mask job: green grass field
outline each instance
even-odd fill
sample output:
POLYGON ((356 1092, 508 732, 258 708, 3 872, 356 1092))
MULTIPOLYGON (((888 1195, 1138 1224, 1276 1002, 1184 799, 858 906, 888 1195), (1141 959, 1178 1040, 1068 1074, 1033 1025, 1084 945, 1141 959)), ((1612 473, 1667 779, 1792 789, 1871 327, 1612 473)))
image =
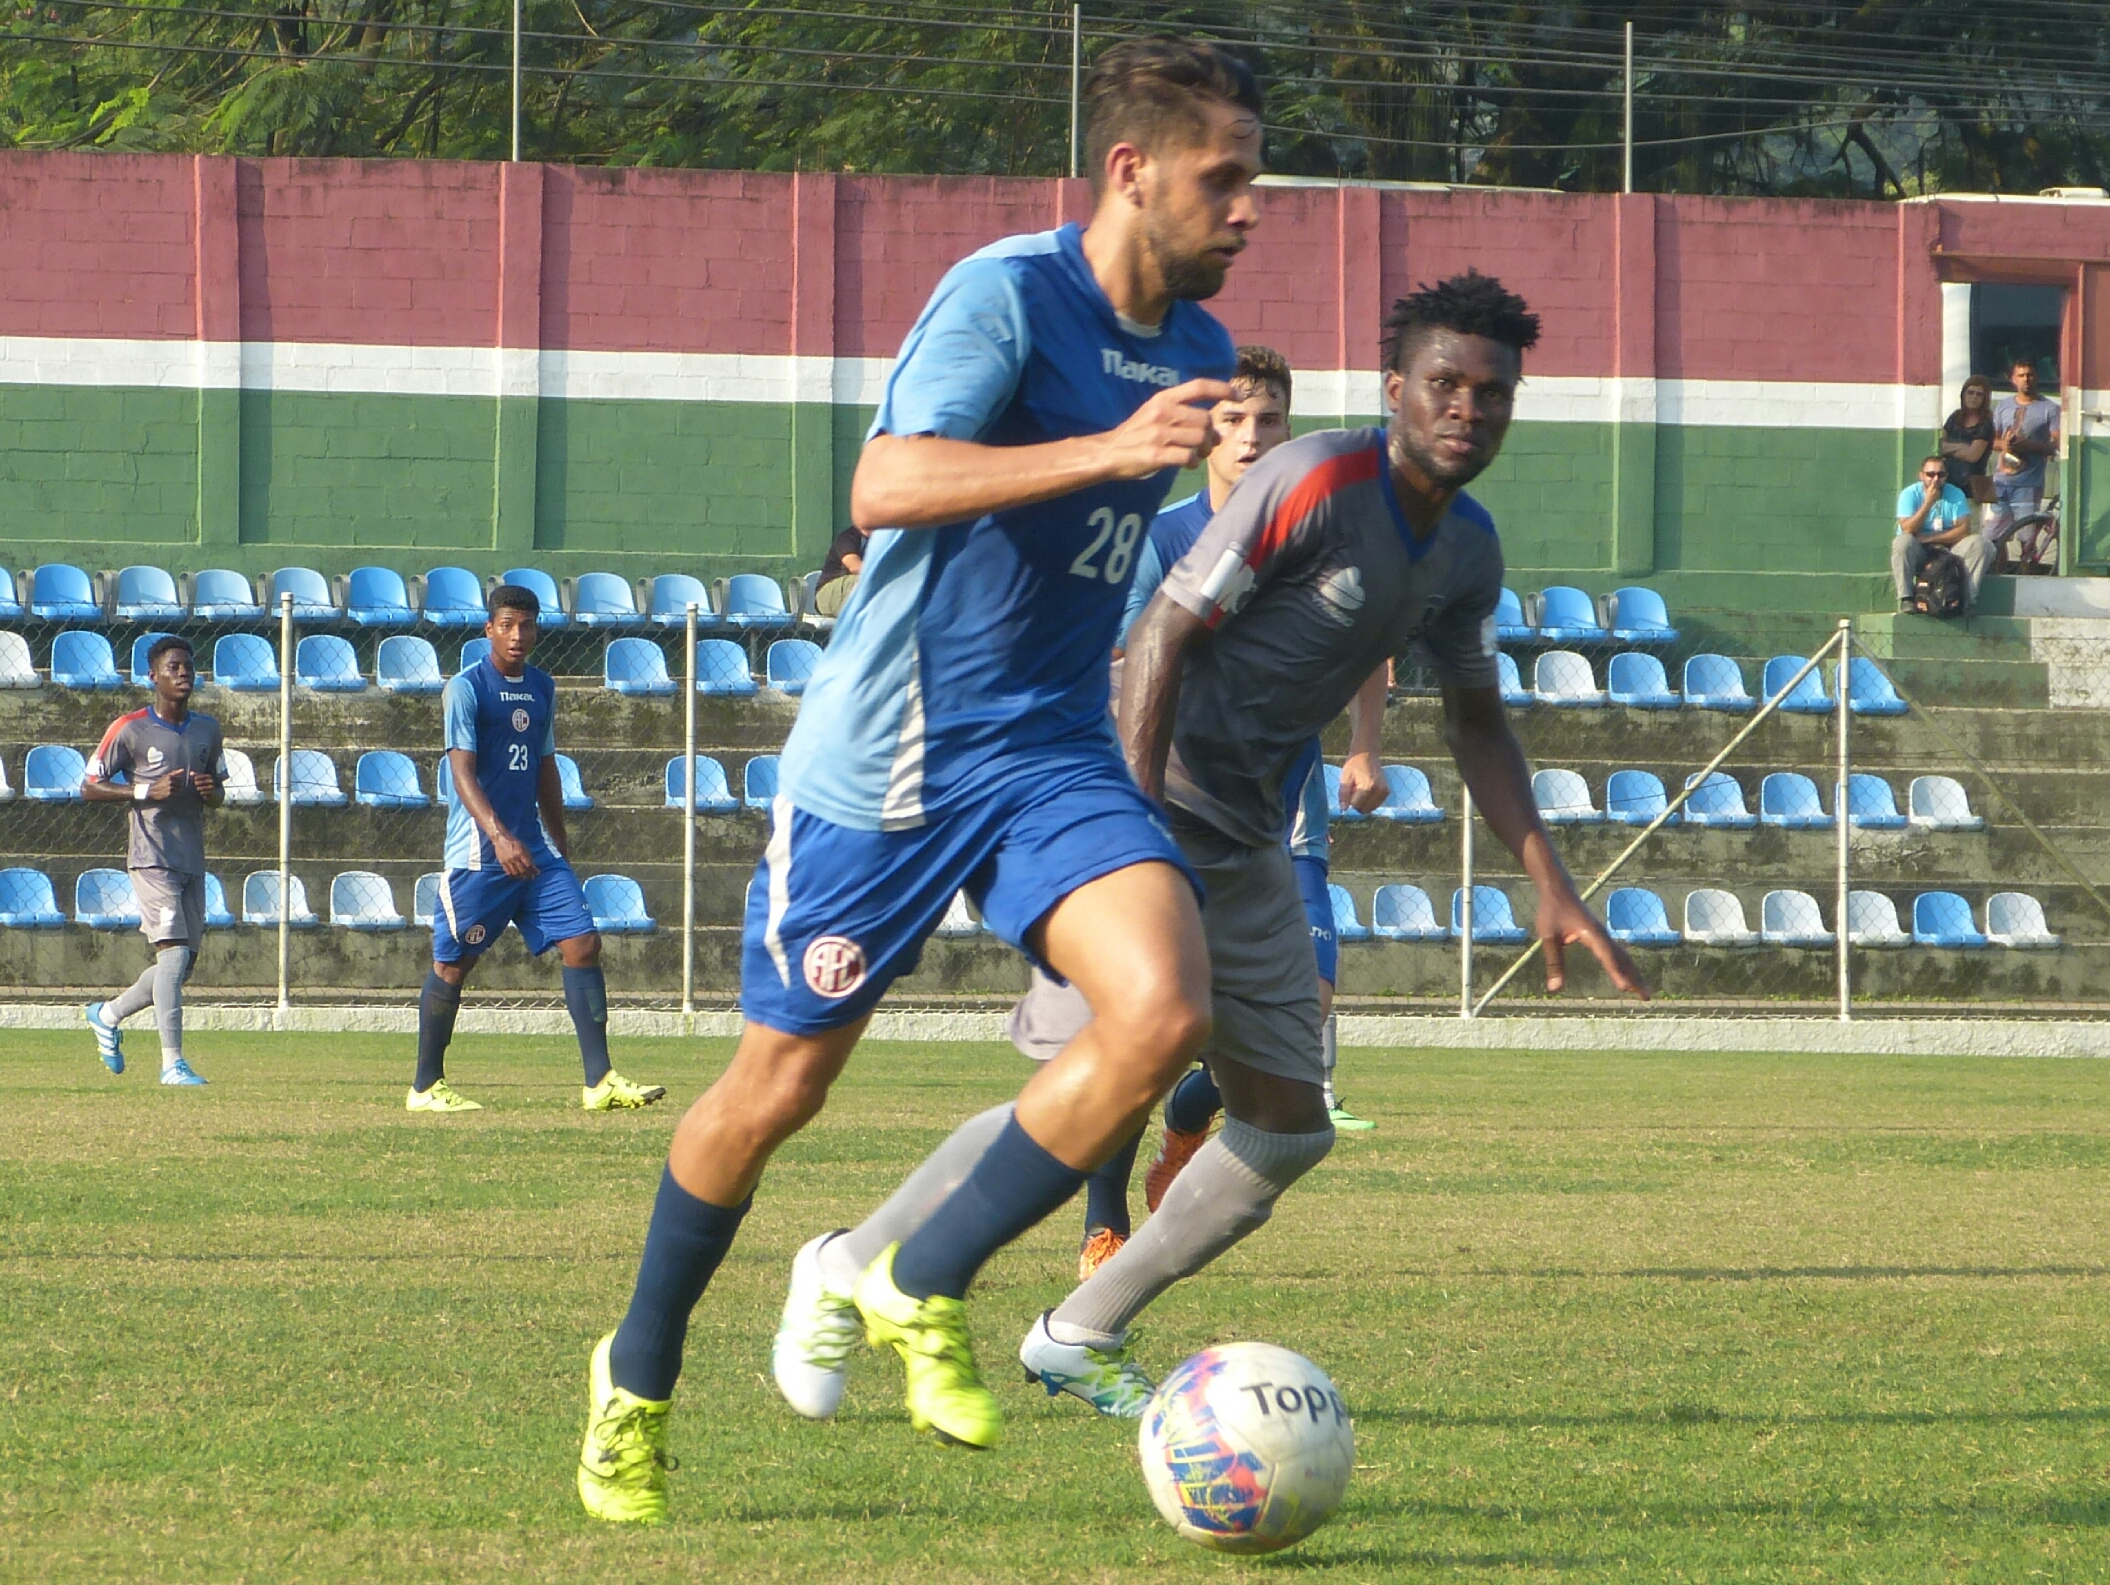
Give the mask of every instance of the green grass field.
POLYGON ((989 1266, 972 1299, 981 1352, 1011 1417, 1004 1447, 976 1456, 913 1437, 900 1413, 893 1362, 862 1355, 837 1422, 803 1423, 774 1397, 766 1360, 789 1255, 812 1232, 852 1220, 957 1119, 1015 1089, 1025 1065, 999 1047, 867 1048, 825 1118, 779 1157, 732 1259, 697 1314, 675 1424, 674 1523, 657 1532, 610 1531, 584 1519, 571 1492, 588 1344, 621 1313, 668 1131, 726 1047, 631 1041, 617 1052, 624 1071, 671 1085, 670 1105, 639 1116, 584 1117, 568 1041, 463 1038, 451 1077, 492 1109, 469 1118, 406 1118, 407 1037, 193 1036, 203 1092, 154 1086, 149 1033, 124 1079, 107 1077, 80 1036, 14 1034, 0 1059, 0 1576, 26 1580, 1173 1580, 1243 1574, 1348 1580, 2105 1580, 2110 1555, 2110 1066, 2071 1062, 1347 1052, 1349 1098, 1383 1127, 1343 1143, 1262 1232, 1149 1315, 1143 1357, 1160 1370, 1208 1341, 1254 1336, 1293 1345, 1330 1369, 1356 1413, 1360 1469, 1342 1514, 1302 1548, 1266 1561, 1226 1561, 1181 1543, 1154 1516, 1135 1466, 1133 1429, 1029 1390, 1010 1360, 1021 1330, 1067 1288, 1077 1228, 1069 1210, 989 1266))

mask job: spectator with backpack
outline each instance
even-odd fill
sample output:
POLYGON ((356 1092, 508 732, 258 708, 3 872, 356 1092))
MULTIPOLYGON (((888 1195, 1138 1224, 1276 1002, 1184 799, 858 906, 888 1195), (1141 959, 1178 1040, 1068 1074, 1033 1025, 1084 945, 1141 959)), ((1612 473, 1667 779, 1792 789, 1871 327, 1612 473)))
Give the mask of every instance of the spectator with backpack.
POLYGON ((1971 507, 1963 492, 1947 482, 1945 458, 1931 454, 1921 462, 1916 480, 1903 487, 1896 502, 1897 531, 1891 547, 1891 568, 1901 611, 1941 616, 1969 615, 1975 607, 1980 584, 1993 553, 1987 538, 1971 529, 1971 507))

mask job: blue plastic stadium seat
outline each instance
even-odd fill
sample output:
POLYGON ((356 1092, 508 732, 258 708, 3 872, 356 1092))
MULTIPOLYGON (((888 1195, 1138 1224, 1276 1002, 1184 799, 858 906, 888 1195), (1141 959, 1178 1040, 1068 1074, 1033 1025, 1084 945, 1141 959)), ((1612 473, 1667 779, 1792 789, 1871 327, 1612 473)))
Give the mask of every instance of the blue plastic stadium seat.
MULTIPOLYGON (((1521 944, 1529 939, 1529 932, 1516 923, 1507 894, 1497 887, 1476 884, 1472 892, 1473 917, 1472 938, 1475 943, 1496 944, 1521 944)), ((1451 935, 1455 938, 1463 935, 1465 894, 1463 887, 1454 890, 1451 908, 1451 935)))
POLYGON ((258 634, 226 634, 216 640, 212 654, 211 675, 213 685, 239 692, 276 692, 280 686, 276 645, 258 634))
POLYGON ((133 642, 130 659, 130 681, 136 687, 149 688, 154 685, 149 671, 148 658, 154 644, 162 639, 173 635, 159 631, 151 631, 136 637, 133 642))
MULTIPOLYGON (((278 870, 255 870, 245 878, 242 895, 242 922, 247 925, 276 928, 279 922, 280 878, 278 870)), ((318 927, 321 922, 309 907, 304 884, 299 875, 289 875, 287 922, 290 929, 309 929, 318 927)))
POLYGON ((1985 820, 1971 810, 1967 793, 1961 784, 1953 778, 1941 775, 1922 775, 1914 778, 1908 789, 1907 816, 1912 827, 1929 830, 1972 831, 1983 829, 1985 820))
POLYGON ((837 616, 819 613, 814 606, 820 582, 820 573, 816 569, 804 575, 797 586, 797 616, 801 627, 822 635, 829 633, 836 624, 837 616))
POLYGON ((787 605, 783 589, 773 578, 753 573, 734 574, 726 581, 721 611, 722 620, 729 626, 748 630, 788 631, 794 627, 797 618, 787 605))
POLYGON ((1683 669, 1682 690, 1687 707, 1712 710, 1741 712, 1755 708, 1755 701, 1746 689, 1740 668, 1732 658, 1718 654, 1698 654, 1688 658, 1683 669))
MULTIPOLYGON (((1787 713, 1806 714, 1828 714, 1834 709, 1834 700, 1825 692, 1821 666, 1813 668, 1781 698, 1777 708, 1787 713)), ((1763 672, 1762 690, 1767 699, 1782 694, 1796 674, 1807 662, 1802 656, 1782 655, 1768 659, 1763 672)))
POLYGON ((275 570, 264 581, 265 602, 268 614, 279 615, 281 597, 290 593, 293 600, 292 618, 299 624, 337 621, 341 614, 328 580, 318 571, 304 567, 288 567, 275 570))
POLYGON ((744 805, 747 809, 766 813, 771 811, 777 794, 779 763, 779 756, 771 754, 753 756, 746 763, 743 774, 744 805))
POLYGON ((1625 651, 1614 655, 1609 663, 1607 675, 1607 692, 1611 703, 1641 709, 1677 709, 1683 702, 1680 694, 1672 689, 1660 659, 1652 655, 1634 651, 1625 651))
POLYGON ((1503 642, 1529 642, 1537 638, 1537 630, 1527 621, 1521 600, 1514 592, 1505 586, 1501 589, 1495 614, 1497 640, 1503 642))
POLYGON ((618 874, 602 874, 588 877, 583 887, 587 904, 597 929, 604 934, 644 934, 656 930, 656 922, 646 911, 642 889, 636 881, 618 874))
POLYGON ((1614 938, 1630 945, 1653 947, 1674 946, 1682 940, 1679 932, 1670 924, 1663 899, 1651 889, 1626 887, 1613 891, 1606 900, 1605 917, 1607 930, 1614 938))
POLYGON ((440 889, 443 878, 442 872, 427 872, 419 876, 414 884, 412 922, 416 927, 429 928, 440 910, 440 889))
POLYGON ((27 613, 18 591, 17 576, 11 569, 0 568, 0 621, 20 621, 27 613))
POLYGON ((489 656, 492 649, 492 644, 489 638, 480 635, 464 641, 459 656, 457 672, 465 672, 489 656))
POLYGON ((939 937, 956 939, 970 937, 986 933, 988 927, 972 913, 966 894, 962 891, 955 894, 934 932, 939 937))
POLYGON ((1544 589, 1538 597, 1537 621, 1538 639, 1550 643, 1594 643, 1606 641, 1611 636, 1600 620, 1593 599, 1578 587, 1555 585, 1544 589))
POLYGON ((560 753, 554 756, 559 773, 562 804, 565 809, 575 811, 592 809, 596 802, 585 790, 578 765, 570 756, 560 753))
POLYGON ((104 614, 91 577, 86 571, 70 564, 57 563, 38 566, 30 576, 29 612, 33 616, 50 622, 99 621, 104 614))
POLYGON ((86 769, 86 760, 79 751, 69 746, 45 744, 30 748, 25 759, 22 797, 33 802, 81 802, 81 785, 86 769))
MULTIPOLYGON (((1623 768, 1612 773, 1607 782, 1606 819, 1614 823, 1635 826, 1646 826, 1667 808, 1668 800, 1662 780, 1651 772, 1623 768)), ((1671 825, 1679 824, 1682 816, 1673 814, 1664 824, 1671 825)))
POLYGON ((65 925, 65 916, 58 908, 50 879, 42 872, 26 867, 0 869, 0 927, 19 929, 54 929, 65 925))
POLYGON ((1534 799, 1543 822, 1549 825, 1602 823, 1606 816, 1595 806, 1586 782, 1580 774, 1571 770, 1550 768, 1537 771, 1531 779, 1534 799))
POLYGON ((1759 817, 1761 824, 1797 830, 1831 829, 1835 818, 1824 809, 1819 789, 1811 778, 1795 772, 1775 772, 1767 775, 1761 784, 1759 817))
POLYGON ((391 886, 384 876, 368 871, 346 871, 333 878, 329 892, 330 921, 332 925, 357 931, 373 933, 398 931, 405 928, 407 921, 396 909, 391 886))
MULTIPOLYGON (((694 759, 695 807, 699 813, 734 813, 740 808, 740 802, 732 795, 722 763, 712 756, 698 755, 694 759)), ((684 808, 687 790, 683 777, 683 761, 679 755, 667 762, 664 774, 665 806, 677 809, 684 808)))
POLYGON ((1538 655, 1534 669, 1534 694, 1539 704, 1573 708, 1595 708, 1604 706, 1608 696, 1597 687, 1589 661, 1579 653, 1563 650, 1551 650, 1538 655))
POLYGON ((1911 935, 1902 929, 1894 900, 1885 894, 1866 891, 1850 891, 1848 898, 1848 936, 1852 946, 1866 948, 1897 948, 1911 944, 1911 935))
POLYGON ((136 565, 119 570, 113 577, 112 608, 115 618, 122 621, 175 622, 183 620, 187 612, 174 577, 164 569, 152 566, 136 565))
POLYGON ((237 922, 229 907, 223 882, 218 875, 208 872, 204 878, 205 900, 205 924, 208 929, 233 929, 237 922))
POLYGON ((645 592, 644 606, 649 621, 656 626, 680 629, 686 626, 686 607, 690 602, 697 605, 697 628, 702 631, 718 627, 720 619, 712 604, 708 588, 700 579, 688 574, 662 574, 649 580, 645 592))
POLYGON ((1659 593, 1646 587, 1628 586, 1615 591, 1606 599, 1606 613, 1612 636, 1620 642, 1645 645, 1670 645, 1680 636, 1670 620, 1666 605, 1659 593))
POLYGON ((20 632, 0 631, 0 690, 36 689, 42 685, 26 638, 20 632))
POLYGON ((1745 947, 1758 944, 1761 938, 1749 928, 1741 900, 1732 892, 1717 888, 1700 888, 1687 893, 1684 910, 1684 939, 1691 944, 1731 947, 1745 947))
POLYGON ((1690 826, 1719 829, 1750 829, 1757 825, 1757 817, 1749 812, 1739 783, 1726 772, 1715 771, 1702 782, 1696 776, 1686 779, 1691 792, 1681 811, 1685 823, 1690 826))
POLYGON ((182 582, 182 593, 193 618, 214 621, 256 621, 266 615, 246 574, 226 569, 210 569, 191 575, 182 582))
POLYGON ((1865 773, 1854 773, 1849 776, 1848 797, 1850 824, 1853 829, 1882 830, 1901 830, 1908 825, 1906 817, 1899 811, 1892 786, 1883 777, 1865 773))
POLYGON ((119 688, 123 680, 116 668, 108 638, 100 633, 77 630, 68 630, 57 634, 52 650, 51 679, 56 686, 85 690, 109 690, 119 688))
MULTIPOLYGON (((1401 824, 1436 824, 1444 820, 1444 811, 1434 802, 1428 778, 1418 767, 1387 763, 1381 768, 1388 788, 1385 802, 1370 813, 1370 819, 1401 824)), ((1329 816, 1338 805, 1337 795, 1329 811, 1329 816)))
POLYGON ((362 753, 355 765, 354 798, 359 805, 388 808, 427 808, 432 801, 422 788, 415 763, 403 752, 392 750, 374 750, 362 753))
POLYGON ((698 641, 696 648, 697 691, 706 695, 745 696, 755 694, 759 688, 749 670, 747 656, 739 643, 725 639, 704 639, 698 641))
POLYGON ((673 693, 676 687, 668 672, 664 653, 656 641, 635 637, 613 639, 607 645, 604 656, 604 686, 609 690, 628 695, 661 696, 673 693))
POLYGON ((446 680, 440 669, 437 653, 429 640, 413 634, 396 634, 382 640, 375 653, 375 682, 385 692, 418 695, 430 695, 442 692, 446 680))
POLYGON ((443 629, 480 628, 487 618, 482 582, 472 572, 457 566, 442 566, 431 569, 418 579, 416 592, 420 619, 427 625, 443 629))
POLYGON ((1359 919, 1352 895, 1339 883, 1329 883, 1328 888, 1336 937, 1339 941, 1366 940, 1372 935, 1370 929, 1359 919))
POLYGON ((501 573, 494 581, 492 586, 503 584, 524 588, 535 594, 539 602, 538 627, 543 633, 568 628, 571 619, 563 604, 559 586, 552 576, 538 568, 516 567, 501 573))
POLYGON ((1865 657, 1856 656, 1851 659, 1848 671, 1848 701, 1850 711, 1856 714, 1876 716, 1896 716, 1906 714, 1909 706, 1874 662, 1865 657))
POLYGON ((348 639, 333 635, 312 634, 300 639, 295 649, 295 681, 299 686, 326 692, 358 692, 366 687, 366 680, 359 670, 356 653, 348 639))
POLYGON ((1353 823, 1365 820, 1367 816, 1361 811, 1350 808, 1343 808, 1340 794, 1341 768, 1331 763, 1323 763, 1321 767, 1327 817, 1330 822, 1353 823))
POLYGON ((1809 893, 1790 889, 1777 889, 1767 893, 1762 901, 1760 934, 1763 942, 1772 945, 1808 948, 1833 946, 1837 938, 1825 927, 1820 904, 1809 893))
POLYGON ((767 685, 774 690, 789 695, 802 695, 823 653, 818 645, 807 639, 775 640, 767 647, 765 672, 767 685))
POLYGON ((1992 895, 1987 902, 1986 935, 1993 944, 2016 949, 2054 948, 2060 944, 2059 936, 2049 931, 2041 902, 2030 895, 2017 892, 2000 892, 1992 895))
POLYGON ((1523 685, 1517 664, 1514 658, 1505 651, 1497 656, 1500 697, 1505 705, 1512 708, 1527 707, 1536 702, 1533 694, 1523 685))
POLYGON ((1912 936, 1915 945, 1957 949, 1979 949, 1990 945, 1988 938, 1978 930, 1969 902, 1959 894, 1946 891, 1929 891, 1915 897, 1912 909, 1912 936))
POLYGON ((1440 942, 1450 939, 1450 932, 1436 917, 1432 900, 1421 887, 1408 884, 1386 884, 1377 888, 1373 898, 1372 934, 1379 939, 1409 941, 1440 942))
MULTIPOLYGON (((326 752, 312 749, 295 749, 292 754, 291 801, 295 807, 344 807, 348 800, 340 785, 335 763, 326 752)), ((274 764, 273 794, 274 800, 285 795, 285 768, 282 760, 274 764)))
POLYGON ((389 568, 368 566, 354 569, 341 583, 341 596, 344 613, 349 622, 362 627, 409 627, 416 621, 408 586, 402 575, 389 568))
POLYGON ((75 886, 75 923, 94 929, 137 929, 141 923, 139 908, 129 876, 124 870, 109 868, 92 868, 80 873, 75 886))
POLYGON ((635 589, 626 579, 612 573, 590 572, 569 581, 570 607, 574 622, 586 627, 625 629, 643 626, 646 618, 637 606, 635 589))

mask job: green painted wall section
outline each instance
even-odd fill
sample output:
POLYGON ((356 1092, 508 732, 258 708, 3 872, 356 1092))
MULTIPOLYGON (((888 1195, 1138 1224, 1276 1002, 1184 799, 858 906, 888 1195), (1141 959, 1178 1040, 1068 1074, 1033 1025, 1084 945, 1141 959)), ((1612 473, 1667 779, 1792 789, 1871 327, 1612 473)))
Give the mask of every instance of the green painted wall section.
POLYGON ((149 547, 157 555, 196 540, 199 507, 200 399, 196 391, 64 386, 0 385, 0 558, 12 562, 44 558, 46 546, 60 543, 92 546, 96 556, 118 555, 122 546, 149 547))

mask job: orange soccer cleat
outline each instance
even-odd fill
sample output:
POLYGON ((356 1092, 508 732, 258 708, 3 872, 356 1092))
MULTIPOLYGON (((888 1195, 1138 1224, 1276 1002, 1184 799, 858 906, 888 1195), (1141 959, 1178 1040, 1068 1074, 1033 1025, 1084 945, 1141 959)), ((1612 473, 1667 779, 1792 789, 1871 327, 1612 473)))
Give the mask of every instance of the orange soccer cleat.
POLYGON ((1078 1270, 1080 1282, 1089 1279, 1101 1265, 1124 1246, 1127 1237, 1108 1228, 1102 1227, 1092 1231, 1081 1248, 1078 1270))
POLYGON ((1167 1127, 1164 1131, 1159 1152, 1147 1170, 1144 1181, 1146 1205, 1154 1213, 1175 1179, 1210 1136, 1207 1129, 1193 1132, 1181 1131, 1167 1127))

